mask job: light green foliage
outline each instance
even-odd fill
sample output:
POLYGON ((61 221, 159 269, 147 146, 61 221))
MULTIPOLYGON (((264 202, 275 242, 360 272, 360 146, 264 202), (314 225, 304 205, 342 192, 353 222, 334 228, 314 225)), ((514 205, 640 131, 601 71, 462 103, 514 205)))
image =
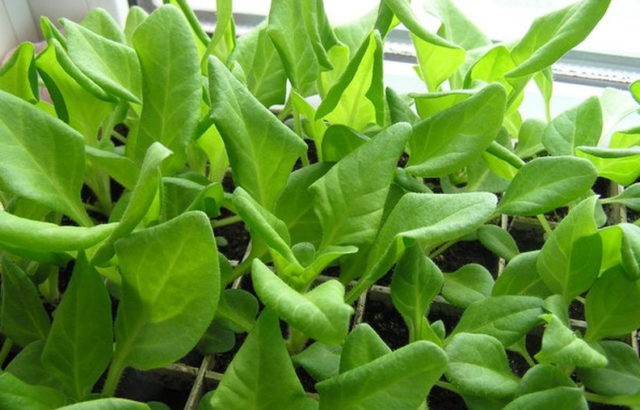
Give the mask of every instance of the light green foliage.
POLYGON ((575 296, 579 295, 591 287, 599 272, 602 258, 602 246, 600 237, 597 233, 597 228, 594 215, 596 197, 594 196, 583 201, 575 207, 569 213, 556 228, 542 248, 536 266, 541 277, 550 290, 563 296, 567 305, 575 296))
POLYGON ((69 395, 80 401, 90 391, 94 384, 106 369, 112 355, 113 345, 111 302, 108 292, 100 276, 89 264, 85 256, 81 253, 76 262, 69 285, 60 304, 56 310, 52 326, 42 353, 42 362, 44 367, 61 381, 69 395))
POLYGON ((632 347, 623 342, 617 341, 600 341, 599 346, 608 361, 606 367, 592 368, 579 368, 575 371, 588 389, 598 394, 616 396, 631 396, 640 392, 640 362, 632 347))
POLYGON ((591 97, 583 102, 579 105, 561 114, 550 122, 542 136, 542 142, 549 153, 553 155, 575 155, 577 146, 596 146, 600 138, 603 126, 602 121, 602 110, 601 105, 597 97, 591 97))
POLYGON ((335 375, 339 372, 341 358, 342 346, 336 345, 331 345, 318 342, 312 344, 302 352, 291 357, 295 365, 300 366, 316 380, 321 381, 335 375))
POLYGON ((0 68, 0 89, 30 102, 35 102, 39 100, 39 94, 37 86, 37 77, 35 68, 34 47, 33 43, 25 42, 20 45, 13 53, 9 60, 0 68))
POLYGON ((126 43, 125 35, 120 27, 111 15, 106 10, 99 8, 94 8, 87 13, 80 23, 81 26, 101 36, 118 43, 126 43))
POLYGON ((621 185, 629 185, 635 182, 640 175, 640 150, 638 147, 626 148, 600 148, 579 146, 576 151, 577 156, 588 159, 598 169, 598 175, 609 179, 621 185))
POLYGON ((444 284, 442 288, 442 296, 450 303, 455 306, 466 308, 474 302, 485 299, 490 296, 494 281, 490 272, 480 264, 467 264, 456 271, 452 273, 448 273, 444 275, 444 284))
POLYGON ((220 282, 216 249, 208 218, 201 212, 188 212, 168 222, 139 231, 117 241, 115 247, 122 273, 122 294, 115 325, 116 345, 112 367, 133 366, 140 369, 148 369, 165 365, 182 357, 195 345, 213 319, 220 291, 220 282))
POLYGON ((392 352, 391 350, 375 331, 367 323, 362 323, 355 327, 345 340, 340 358, 339 367, 339 372, 343 373, 367 364, 383 356, 392 352))
POLYGON ((82 402, 66 406, 60 408, 57 410, 150 410, 151 408, 149 405, 131 400, 116 398, 102 398, 104 399, 99 399, 82 402))
POLYGON ((495 225, 484 225, 478 229, 477 233, 479 241, 487 248, 500 257, 508 261, 509 261, 519 254, 519 250, 515 241, 509 232, 495 225))
POLYGON ((512 295, 535 296, 541 298, 545 298, 551 295, 551 291, 546 286, 538 273, 536 266, 540 251, 533 251, 520 254, 510 261, 496 281, 491 292, 494 296, 503 295, 512 295))
POLYGON ((22 410, 26 409, 35 410, 53 410, 61 407, 66 404, 66 400, 63 394, 53 389, 46 387, 29 385, 7 372, 0 374, 0 408, 8 410, 22 410))

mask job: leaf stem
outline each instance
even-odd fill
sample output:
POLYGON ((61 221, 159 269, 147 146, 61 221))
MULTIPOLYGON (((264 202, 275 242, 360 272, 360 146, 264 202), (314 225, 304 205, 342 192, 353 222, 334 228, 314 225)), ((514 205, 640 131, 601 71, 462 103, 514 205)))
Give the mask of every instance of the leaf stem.
POLYGON ((234 224, 242 221, 242 218, 238 215, 234 215, 221 219, 217 220, 213 220, 212 219, 211 224, 213 228, 218 228, 234 224))
POLYGON ((12 340, 8 338, 5 338, 5 339, 0 350, 0 370, 2 369, 5 361, 12 348, 13 344, 12 340))
POLYGON ((446 390, 448 390, 457 394, 459 394, 459 392, 456 387, 451 384, 451 383, 440 380, 435 383, 435 385, 446 390))
POLYGON ((109 368, 105 382, 102 391, 103 394, 109 397, 114 396, 121 377, 123 372, 125 368, 124 364, 117 354, 109 367, 109 368))
POLYGON ((536 217, 540 223, 544 230, 546 234, 550 235, 553 231, 549 223, 544 215, 536 215, 536 217))
POLYGON ((454 240, 445 243, 428 255, 432 259, 442 254, 443 253, 457 242, 458 241, 454 240))
POLYGON ((640 404, 640 395, 637 394, 632 396, 604 396, 589 392, 583 392, 585 399, 591 402, 603 404, 632 406, 640 404))

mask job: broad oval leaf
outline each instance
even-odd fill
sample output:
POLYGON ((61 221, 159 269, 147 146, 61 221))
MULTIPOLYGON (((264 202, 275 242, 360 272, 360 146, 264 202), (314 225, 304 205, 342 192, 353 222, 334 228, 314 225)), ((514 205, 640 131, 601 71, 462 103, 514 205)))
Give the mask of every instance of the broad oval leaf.
POLYGON ((477 233, 478 239, 486 248, 490 250, 498 256, 508 261, 509 261, 519 254, 519 250, 517 244, 512 236, 504 229, 495 225, 484 225, 478 229, 477 233))
POLYGON ((599 100, 595 95, 583 102, 579 105, 561 114, 550 122, 547 126, 542 136, 542 143, 550 154, 555 156, 564 155, 575 155, 577 146, 596 146, 600 138, 603 127, 603 117, 602 108, 599 100))
POLYGON ((445 348, 449 361, 445 374, 448 380, 463 394, 482 397, 486 399, 504 399, 513 397, 518 389, 519 380, 511 371, 503 345, 498 340, 491 336, 483 334, 460 333, 454 336, 445 348))
POLYGON ((431 342, 419 341, 410 344, 376 359, 316 384, 317 389, 320 396, 320 408, 329 410, 338 409, 405 408, 407 409, 418 408, 433 385, 440 377, 446 368, 447 358, 443 350, 431 342))
POLYGON ((413 132, 409 141, 409 150, 411 155, 406 170, 412 174, 424 177, 432 177, 445 176, 467 165, 480 156, 497 136, 502 124, 506 106, 506 94, 504 88, 498 84, 490 84, 479 91, 471 97, 414 125, 413 132))
POLYGON ((339 373, 342 348, 340 345, 328 345, 316 341, 300 353, 291 357, 295 366, 300 366, 317 381, 322 381, 339 373))
POLYGON ((347 337, 343 346, 342 353, 340 359, 339 372, 343 373, 367 364, 387 354, 391 353, 391 350, 371 326, 366 323, 361 323, 355 327, 351 333, 347 337))
POLYGON ((62 393, 56 390, 47 387, 30 385, 22 381, 9 373, 5 372, 0 375, 0 407, 4 410, 52 410, 60 408, 66 404, 66 399, 62 393))
POLYGON ((48 335, 50 328, 50 320, 45 310, 36 287, 32 281, 22 269, 13 263, 6 261, 1 265, 2 273, 2 301, 0 318, 2 318, 1 330, 4 335, 20 346, 24 347, 35 341, 44 340, 48 335))
POLYGON ((588 159, 598 169, 598 175, 625 186, 634 183, 640 175, 640 148, 636 147, 628 148, 602 148, 579 146, 576 151, 577 156, 588 159))
POLYGON ((212 102, 212 116, 225 143, 235 183, 243 188, 259 203, 269 211, 273 210, 276 202, 286 184, 287 179, 296 160, 306 150, 306 144, 250 94, 246 87, 237 80, 218 59, 211 57, 209 61, 209 79, 212 102), (278 157, 278 162, 272 159, 278 157))
POLYGON ((150 410, 151 408, 148 404, 121 398, 104 398, 81 402, 59 408, 58 410, 150 410))
POLYGON ((534 296, 543 299, 551 296, 552 292, 547 287, 538 273, 536 266, 540 251, 530 251, 518 255, 508 263, 504 270, 497 279, 492 290, 492 295, 496 296, 503 295, 511 295, 534 296))
POLYGON ((594 368, 577 368, 576 372, 581 382, 583 382, 588 389, 598 394, 609 396, 629 396, 636 395, 640 390, 640 361, 635 351, 629 344, 618 341, 600 341, 600 347, 608 361, 606 367, 594 368))
POLYGON ((498 206, 497 212, 509 215, 534 216, 550 211, 564 205, 586 194, 594 183, 597 177, 597 170, 589 161, 569 156, 535 158, 520 169, 507 189, 498 206))
POLYGON ((400 123, 390 127, 345 157, 310 187, 315 197, 314 208, 323 229, 323 245, 359 245, 371 243, 375 237, 381 222, 390 184, 393 180, 398 159, 403 151, 411 129, 408 124, 400 123))
POLYGON ((592 341, 599 340, 606 337, 619 337, 640 327, 640 282, 630 280, 625 276, 623 268, 619 265, 603 273, 594 283, 586 297, 585 310, 586 320, 589 325, 585 336, 585 340, 592 341))
POLYGON ((113 347, 113 338, 111 308, 111 299, 101 277, 95 269, 90 266, 84 254, 80 253, 77 260, 68 286, 60 303, 55 312, 52 326, 42 353, 42 365, 64 383, 65 389, 75 399, 82 400, 105 370, 111 358, 113 347))
POLYGON ((317 404, 312 400, 306 397, 303 389, 296 375, 279 328, 278 316, 272 311, 266 309, 259 318, 254 328, 250 333, 240 349, 236 354, 216 389, 203 397, 198 408, 204 410, 244 408, 245 409, 260 409, 267 410, 276 408, 286 410, 309 410, 317 408, 317 404))
POLYGON ((486 268, 479 264, 471 263, 464 266, 452 273, 444 273, 444 284, 442 288, 442 296, 450 303, 455 306, 466 308, 473 303, 485 299, 490 296, 494 282, 492 275, 486 268))
POLYGON ((506 410, 542 410, 550 408, 556 408, 582 410, 588 410, 588 405, 581 389, 566 375, 561 370, 554 366, 542 364, 533 367, 527 371, 522 380, 520 385, 518 397, 505 407, 506 410))
POLYGON ((507 296, 493 296, 470 305, 464 312, 450 337, 463 333, 483 334, 490 335, 507 347, 515 343, 540 322, 539 317, 542 313, 543 300, 537 297, 505 295, 507 296))
POLYGON ((168 222, 136 232, 116 242, 115 247, 122 274, 122 292, 115 325, 116 342, 114 362, 121 366, 129 365, 143 370, 163 366, 181 358, 194 347, 213 319, 220 293, 220 284, 218 256, 209 220, 205 214, 200 212, 188 212, 168 222))
POLYGON ((594 210, 597 198, 592 196, 574 207, 555 229, 543 246, 536 264, 538 272, 548 288, 554 292, 563 296, 567 305, 576 296, 587 290, 592 285, 599 273, 602 257, 602 246, 601 239, 597 232, 594 210))
POLYGON ((185 150, 188 143, 192 140, 199 117, 202 94, 202 83, 198 55, 191 28, 182 13, 175 7, 167 5, 157 9, 139 25, 133 36, 132 43, 138 56, 143 77, 142 86, 142 97, 143 101, 138 130, 128 137, 127 146, 127 155, 138 161, 142 160, 153 142, 158 141, 174 153, 174 157, 163 168, 177 169, 182 166, 185 159, 185 150))
POLYGON ((83 182, 85 166, 84 145, 84 138, 78 133, 64 123, 23 100, 13 95, 0 90, 0 190, 28 198, 67 215, 82 225, 89 226, 93 224, 85 211, 80 198, 80 192, 83 182))
POLYGON ((315 340, 329 344, 341 344, 348 331, 349 319, 354 309, 344 302, 344 287, 339 281, 331 280, 323 283, 305 294, 300 293, 291 288, 258 259, 254 259, 252 267, 252 279, 254 287, 262 302, 268 307, 272 309, 289 324, 315 340))

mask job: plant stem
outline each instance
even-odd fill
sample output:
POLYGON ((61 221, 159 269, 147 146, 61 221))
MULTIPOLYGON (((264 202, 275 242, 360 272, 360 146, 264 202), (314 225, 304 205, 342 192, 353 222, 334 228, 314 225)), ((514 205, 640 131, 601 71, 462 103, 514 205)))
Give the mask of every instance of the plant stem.
POLYGON ((519 352, 524 359, 530 367, 534 367, 536 364, 536 363, 529 353, 526 349, 523 349, 523 351, 519 352))
POLYGON ((242 218, 238 215, 234 215, 219 220, 215 220, 211 221, 211 224, 213 228, 218 228, 234 224, 242 221, 242 218))
POLYGON ((585 399, 591 402, 603 404, 618 405, 632 406, 640 404, 640 395, 628 396, 604 396, 589 392, 583 392, 585 399))
POLYGON ((446 251, 449 248, 454 245, 458 241, 449 241, 438 248, 428 255, 432 259, 440 255, 446 251))
POLYGON ((121 360, 116 355, 109 368, 108 374, 103 387, 102 392, 105 396, 112 397, 115 393, 119 382, 125 367, 121 360))
POLYGON ((5 339, 0 350, 0 370, 2 369, 5 361, 13 345, 12 339, 6 338, 5 339))
POLYGON ((446 390, 448 390, 457 394, 459 394, 459 391, 450 383, 440 380, 435 383, 435 385, 446 390))
POLYGON ((544 215, 536 215, 536 216, 544 230, 546 234, 550 235, 553 231, 549 223, 545 217, 544 215))

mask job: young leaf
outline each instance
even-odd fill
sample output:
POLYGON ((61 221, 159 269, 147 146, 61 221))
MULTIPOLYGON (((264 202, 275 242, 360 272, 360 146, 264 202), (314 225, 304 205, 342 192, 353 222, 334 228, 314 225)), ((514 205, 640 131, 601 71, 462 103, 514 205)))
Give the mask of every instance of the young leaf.
POLYGON ((444 279, 440 269, 431 259, 424 255, 423 251, 417 246, 411 246, 405 252, 396 266, 391 283, 391 297, 394 306, 402 316, 409 329, 409 336, 410 342, 421 339, 423 334, 424 319, 430 304, 440 291, 442 287, 444 279))
POLYGON ((567 304, 576 296, 589 289, 597 277, 600 270, 602 255, 602 245, 600 237, 597 233, 597 228, 594 216, 594 208, 598 197, 592 196, 574 207, 556 228, 543 246, 536 264, 538 272, 548 288, 554 292, 563 296, 567 304))
POLYGON ((539 251, 532 251, 523 253, 518 255, 509 262, 494 284, 492 291, 492 295, 496 296, 505 295, 511 295, 534 296, 542 299, 546 298, 552 294, 538 273, 536 266, 539 255, 539 251))
POLYGON ((481 334, 460 333, 454 336, 445 348, 449 361, 445 374, 448 380, 464 395, 478 396, 488 399, 507 399, 514 396, 518 387, 519 380, 511 371, 503 345, 492 336, 481 334))
POLYGON ((114 243, 120 238, 133 231, 142 220, 149 210, 155 198, 159 188, 161 175, 160 166, 163 161, 171 155, 171 151, 158 142, 154 142, 149 148, 142 164, 138 179, 133 189, 128 203, 123 213, 117 226, 111 234, 96 252, 91 263, 98 264, 108 261, 114 254, 114 243))
POLYGON ((9 373, 5 372, 0 375, 0 407, 4 410, 52 410, 60 408, 66 404, 66 399, 62 393, 53 389, 47 387, 30 385, 22 381, 9 373))
POLYGON ((488 249, 498 256, 508 261, 519 255, 519 250, 517 244, 509 232, 495 225, 484 225, 477 230, 478 240, 488 249))
POLYGON ((266 30, 266 25, 261 24, 250 32, 238 38, 236 46, 229 58, 229 64, 237 63, 242 67, 246 77, 247 87, 257 100, 267 107, 285 102, 286 86, 287 75, 277 52, 266 30))
POLYGON ((403 123, 391 126, 341 160, 329 171, 309 188, 315 196, 314 207, 323 229, 323 246, 349 244, 360 245, 372 242, 380 224, 390 184, 394 176, 397 162, 404 149, 411 127, 403 123))
POLYGON ((341 358, 342 346, 336 345, 327 345, 316 341, 300 353, 291 358, 295 366, 300 366, 317 381, 321 381, 331 377, 339 373, 340 364, 341 358))
POLYGON ((452 273, 446 273, 444 276, 444 284, 442 288, 442 296, 450 303, 455 306, 466 308, 474 302, 485 299, 490 296, 494 281, 490 272, 481 265, 473 263, 464 266, 452 273))
POLYGON ((234 358, 217 388, 202 398, 199 408, 209 410, 225 408, 268 409, 278 408, 285 410, 303 410, 317 408, 317 404, 307 397, 296 375, 279 329, 277 316, 272 311, 266 310, 261 315, 253 329, 234 358))
POLYGON ((454 329, 450 337, 463 333, 484 334, 491 336, 507 347, 515 343, 530 330, 539 323, 539 316, 542 312, 543 300, 535 297, 523 296, 494 296, 471 304, 464 312, 457 325, 454 329))
POLYGON ((121 28, 109 12, 102 8, 93 8, 86 14, 80 23, 81 26, 88 29, 94 33, 113 41, 124 44, 126 41, 125 36, 121 28))
POLYGON ((169 164, 172 169, 179 168, 184 163, 186 146, 192 140, 198 119, 202 92, 202 83, 196 46, 190 27, 182 13, 175 7, 168 5, 157 9, 136 29, 132 42, 139 59, 142 73, 142 98, 144 102, 140 116, 138 131, 129 136, 126 149, 127 155, 138 161, 142 160, 151 144, 157 140, 175 154, 169 164))
POLYGON ((67 36, 67 48, 71 59, 84 74, 106 91, 122 99, 140 104, 142 100, 142 82, 140 66, 136 53, 131 47, 114 41, 95 33, 79 24, 63 19, 64 25, 67 36))
POLYGON ((348 295, 347 300, 352 300, 369 286, 386 273, 404 250, 406 240, 415 240, 424 248, 431 249, 449 240, 456 239, 474 231, 479 226, 484 223, 493 212, 496 200, 495 195, 484 193, 447 194, 429 194, 407 193, 399 201, 389 215, 377 236, 368 258, 365 273, 362 278, 348 295))
POLYGON ((619 203, 635 211, 640 211, 640 183, 636 183, 627 187, 623 192, 616 196, 608 199, 607 200, 611 202, 619 203))
POLYGON ((93 224, 85 211, 80 198, 80 192, 83 182, 85 163, 83 137, 64 123, 17 97, 0 90, 0 190, 28 198, 67 215, 80 224, 88 226, 93 224))
POLYGON ((39 93, 37 83, 37 75, 35 67, 34 52, 34 45, 30 42, 25 42, 18 46, 9 59, 0 68, 0 89, 16 96, 26 101, 34 103, 39 100, 39 93))
POLYGON ((60 303, 56 309, 52 326, 42 353, 42 365, 64 383, 65 389, 74 399, 81 400, 88 393, 105 370, 111 358, 113 347, 113 339, 111 309, 111 300, 101 277, 89 264, 82 251, 78 257, 68 286, 60 303))
POLYGON ((338 162, 352 152, 370 140, 368 136, 348 126, 339 124, 335 124, 326 128, 322 140, 322 153, 323 161, 328 162, 338 162))
POLYGON ((546 128, 547 124, 541 120, 533 119, 526 119, 520 128, 518 136, 518 142, 515 148, 515 154, 522 158, 526 158, 534 156, 545 148, 542 144, 542 136, 546 128))
POLYGON ((470 20, 461 11, 452 0, 436 0, 431 2, 425 3, 426 10, 438 17, 443 25, 440 30, 442 36, 445 38, 467 50, 483 47, 491 44, 491 40, 470 20))
POLYGON ((27 384, 50 387, 62 391, 63 387, 62 383, 56 377, 53 373, 44 368, 41 358, 43 349, 46 341, 42 339, 31 343, 23 348, 10 362, 5 369, 6 372, 11 374, 27 384))
POLYGON ((440 377, 446 367, 447 359, 445 353, 433 343, 425 341, 417 341, 376 359, 321 382, 316 385, 320 398, 320 409, 358 409, 381 408, 404 408, 409 409, 418 408, 425 398, 432 386, 440 377))
POLYGON ((239 83, 220 61, 212 57, 209 61, 210 91, 212 99, 212 116, 220 133, 224 140, 227 149, 235 183, 243 188, 261 205, 269 211, 273 209, 275 203, 286 184, 288 176, 296 160, 306 148, 306 144, 253 97, 240 82, 239 83), (278 157, 278 162, 272 159, 278 157))
POLYGON ((148 17, 148 13, 142 8, 138 6, 130 7, 126 18, 124 30, 124 34, 126 38, 127 43, 131 44, 132 42, 133 35, 138 26, 144 22, 148 17))
POLYGON ((0 244, 16 249, 34 250, 40 252, 62 252, 87 249, 105 239, 115 228, 117 224, 102 224, 90 227, 62 226, 51 223, 32 220, 16 216, 0 210, 0 244))
POLYGON ((365 365, 387 354, 391 353, 391 350, 375 331, 375 330, 365 323, 361 323, 355 327, 351 333, 347 337, 343 346, 339 364, 339 373, 344 373, 348 371, 365 365))
POLYGON ((411 94, 411 97, 415 100, 416 108, 420 118, 426 119, 440 112, 455 106, 475 95, 474 90, 453 90, 451 91, 436 92, 423 94, 411 94))
POLYGON ((411 37, 416 51, 416 56, 419 64, 417 68, 420 76, 426 84, 429 91, 433 92, 437 91, 442 83, 453 75, 460 66, 465 61, 466 52, 462 48, 450 47, 443 47, 432 42, 423 40, 421 37, 412 33, 411 37))
POLYGON ((507 74, 511 77, 520 77, 532 74, 549 66, 585 39, 605 13, 612 0, 582 0, 562 9, 537 18, 523 38, 512 48, 512 53, 519 66, 507 74))
POLYGON ((579 105, 561 114, 549 123, 542 136, 542 143, 550 154, 555 156, 564 155, 575 155, 576 147, 581 146, 596 146, 600 138, 603 128, 603 117, 602 108, 598 98, 594 96, 586 100, 579 105))
POLYGON ((640 392, 640 361, 634 349, 626 343, 618 341, 600 341, 600 347, 608 361, 606 367, 594 368, 579 368, 575 370, 579 378, 589 390, 601 395, 612 396, 629 396, 634 395, 640 392))
POLYGON ((477 159, 496 137, 502 125, 506 102, 506 95, 503 87, 497 84, 492 84, 483 88, 473 96, 452 107, 415 124, 409 143, 410 158, 406 170, 412 174, 425 177, 443 176, 454 172, 477 159))
POLYGON ((122 284, 121 299, 115 323, 116 345, 112 366, 121 367, 129 365, 143 370, 163 366, 180 358, 194 347, 213 319, 220 293, 220 282, 217 251, 209 220, 202 212, 188 212, 168 222, 136 232, 116 242, 115 247, 122 274, 122 284))
POLYGON ((392 125, 401 122, 406 122, 413 125, 419 121, 419 118, 411 107, 409 98, 404 98, 391 88, 387 87, 385 90, 387 104, 389 108, 389 112, 392 125))
POLYGON ((561 365, 585 367, 602 367, 606 365, 607 361, 606 357, 592 347, 586 342, 575 334, 571 329, 567 327, 553 314, 545 314, 540 317, 547 323, 543 337, 541 350, 535 356, 536 360, 541 363, 552 363, 557 365, 561 365))
POLYGON ((139 167, 132 160, 125 156, 108 150, 96 148, 86 145, 85 152, 89 168, 102 170, 127 189, 133 189, 139 175, 139 167))
POLYGON ((103 398, 77 403, 62 407, 56 410, 151 410, 150 405, 143 403, 121 398, 103 398))
POLYGON ((345 71, 335 85, 330 89, 318 108, 316 114, 315 119, 323 118, 333 124, 340 124, 349 126, 357 130, 363 130, 370 124, 382 124, 384 120, 384 95, 382 79, 382 41, 379 34, 374 31, 364 42, 356 54, 349 63, 345 71))
POLYGON ((553 210, 585 195, 597 178, 597 171, 589 162, 583 159, 567 156, 537 158, 529 162, 520 169, 508 188, 498 206, 497 212, 509 215, 534 216, 553 210))
POLYGON ((629 185, 635 182, 640 175, 640 148, 636 147, 628 148, 605 148, 589 147, 579 146, 576 151, 577 156, 588 159, 598 169, 598 175, 609 179, 622 185, 629 185))
POLYGON ((628 279, 636 280, 640 278, 640 227, 633 224, 622 223, 617 225, 622 231, 621 246, 620 250, 621 256, 621 262, 628 279))
POLYGON ((385 4, 390 8, 398 19, 413 35, 417 36, 423 40, 439 47, 454 49, 460 49, 457 45, 437 35, 432 33, 425 29, 413 11, 409 0, 384 0, 385 4))
POLYGON ((13 263, 6 261, 2 264, 2 292, 0 316, 1 320, 1 332, 8 338, 18 345, 24 347, 35 341, 45 339, 50 329, 50 320, 45 310, 35 285, 23 270, 13 263))
POLYGON ((301 294, 291 288, 258 259, 254 259, 252 269, 252 280, 257 293, 263 303, 274 311, 291 325, 313 339, 328 344, 338 344, 342 342, 348 331, 349 319, 354 310, 344 302, 344 287, 338 281, 332 280, 325 282, 305 294, 301 294))
POLYGON ((509 410, 541 409, 548 408, 557 408, 581 410, 588 410, 588 405, 581 389, 565 374, 561 370, 554 366, 544 364, 540 364, 533 367, 527 371, 521 382, 518 393, 518 397, 507 405, 504 409, 509 410))
POLYGON ((602 274, 593 285, 586 297, 585 310, 586 319, 589 325, 585 337, 587 341, 595 341, 607 337, 618 337, 630 332, 640 326, 640 284, 637 280, 631 281, 625 275, 622 267, 618 265, 602 274))

